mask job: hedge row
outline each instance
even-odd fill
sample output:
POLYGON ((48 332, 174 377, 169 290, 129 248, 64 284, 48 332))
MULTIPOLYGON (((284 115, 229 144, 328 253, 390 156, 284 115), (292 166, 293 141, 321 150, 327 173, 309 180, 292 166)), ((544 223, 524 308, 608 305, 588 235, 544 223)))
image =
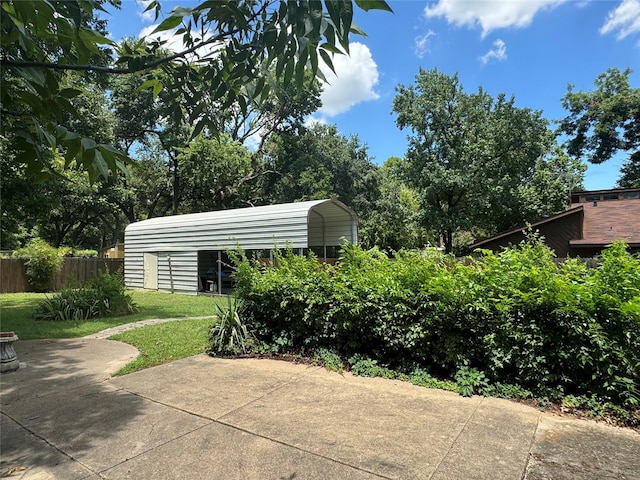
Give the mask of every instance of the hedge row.
POLYGON ((237 254, 238 297, 242 300, 244 320, 259 340, 284 350, 311 351, 326 347, 346 358, 360 354, 392 368, 409 371, 419 368, 441 377, 451 378, 464 367, 482 371, 490 382, 519 385, 539 395, 564 394, 591 395, 622 405, 637 406, 640 402, 640 257, 629 254, 624 243, 616 243, 604 251, 597 268, 588 268, 582 261, 573 259, 557 265, 551 252, 539 239, 533 238, 497 254, 483 250, 479 256, 461 261, 434 250, 398 252, 393 259, 375 249, 366 251, 354 245, 344 245, 336 267, 319 263, 314 257, 304 258, 287 251, 275 256, 277 267, 266 266, 237 254))

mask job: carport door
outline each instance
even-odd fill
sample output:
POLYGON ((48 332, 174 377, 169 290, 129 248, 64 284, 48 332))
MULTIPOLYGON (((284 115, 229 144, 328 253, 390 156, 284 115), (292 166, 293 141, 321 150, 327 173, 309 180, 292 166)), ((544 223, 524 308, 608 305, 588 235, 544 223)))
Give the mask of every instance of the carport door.
POLYGON ((156 253, 144 253, 143 264, 143 289, 158 290, 158 258, 156 253))

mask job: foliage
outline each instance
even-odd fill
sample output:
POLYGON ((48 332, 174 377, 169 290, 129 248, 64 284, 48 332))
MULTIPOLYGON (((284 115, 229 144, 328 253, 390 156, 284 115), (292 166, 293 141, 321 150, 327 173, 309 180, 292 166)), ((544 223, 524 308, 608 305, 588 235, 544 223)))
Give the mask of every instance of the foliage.
POLYGON ((271 345, 279 345, 287 348, 298 347, 306 351, 328 344, 324 340, 333 336, 334 328, 322 320, 323 313, 328 311, 326 292, 330 287, 329 266, 320 264, 312 254, 307 258, 296 256, 289 248, 285 252, 275 251, 273 265, 262 265, 239 254, 234 255, 238 270, 236 274, 238 296, 243 302, 247 322, 252 326, 254 333, 259 340, 271 345))
POLYGON ((228 135, 222 135, 215 139, 197 138, 181 151, 178 158, 182 171, 183 178, 181 186, 181 206, 187 212, 192 213, 240 207, 241 199, 251 199, 249 183, 254 178, 251 160, 251 155, 248 149, 240 143, 232 141, 228 135))
POLYGON ((398 378, 401 374, 389 368, 379 365, 377 360, 370 359, 361 355, 355 355, 348 359, 350 366, 350 372, 355 375, 366 377, 378 377, 390 379, 398 378))
POLYGON ((136 307, 131 297, 125 290, 118 275, 103 274, 91 280, 86 286, 77 289, 67 288, 40 302, 33 311, 33 318, 37 320, 60 321, 85 321, 91 318, 126 315, 136 312, 136 307))
MULTIPOLYGON (((554 137, 541 113, 515 106, 515 99, 501 94, 494 99, 480 87, 476 93, 466 93, 456 75, 448 76, 436 70, 425 71, 421 69, 414 85, 397 87, 393 107, 398 128, 411 130, 406 158, 404 179, 408 186, 416 190, 420 202, 423 227, 433 229, 443 238, 446 251, 452 252, 454 234, 458 231, 480 227, 499 230, 535 219, 524 216, 527 212, 524 207, 531 197, 519 191, 522 185, 535 185, 533 178, 537 169, 544 168, 547 156, 553 152, 554 137)), ((569 174, 556 177, 564 184, 560 191, 562 195, 575 186, 573 177, 581 177, 580 171, 573 172, 574 165, 559 163, 555 166, 567 166, 569 174)), ((535 198, 543 203, 543 210, 548 210, 546 191, 535 198)), ((552 210, 563 210, 564 206, 553 205, 552 210)))
POLYGON ((263 179, 263 194, 273 202, 278 203, 320 199, 333 197, 338 199, 362 214, 367 212, 377 195, 377 168, 368 155, 366 146, 362 145, 356 136, 348 138, 339 133, 335 125, 314 124, 309 128, 276 133, 266 147, 267 156, 266 167, 273 173, 263 179))
POLYGON ((476 393, 482 393, 489 386, 488 381, 484 373, 474 368, 471 368, 467 366, 462 366, 456 373, 454 377, 458 385, 458 391, 462 396, 469 397, 476 393))
POLYGON ((410 382, 415 385, 420 386, 427 388, 434 388, 449 391, 458 392, 458 386, 454 381, 440 380, 435 378, 425 371, 421 369, 417 369, 410 375, 410 382))
POLYGON ((629 161, 633 163, 640 162, 640 117, 637 109, 640 104, 640 88, 632 88, 630 84, 631 69, 622 70, 611 68, 596 77, 594 82, 596 90, 573 92, 574 86, 569 85, 567 94, 562 98, 562 105, 570 114, 560 122, 559 131, 568 135, 567 148, 569 154, 579 158, 586 154, 589 161, 598 164, 608 160, 619 151, 630 151, 629 161))
POLYGON ((325 369, 339 373, 342 373, 344 370, 344 366, 343 362, 341 358, 335 351, 329 350, 325 348, 320 348, 315 352, 314 357, 314 363, 319 364, 325 367, 325 369))
POLYGON ((114 243, 119 240, 124 228, 121 207, 127 195, 113 178, 96 180, 92 185, 85 174, 72 171, 65 171, 63 167, 64 161, 60 154, 54 154, 49 168, 54 176, 48 182, 34 183, 22 167, 0 160, 2 168, 3 208, 9 209, 8 222, 3 222, 2 247, 7 246, 6 234, 16 243, 30 237, 38 236, 55 246, 68 245, 94 249, 114 243))
POLYGON ((586 164, 563 153, 559 146, 551 155, 537 159, 532 176, 513 191, 519 203, 511 214, 495 220, 495 233, 509 229, 523 224, 523 220, 532 221, 564 211, 570 207, 570 191, 584 191, 583 178, 587 168, 586 164))
POLYGON ((280 342, 280 348, 295 351, 326 349, 353 360, 352 369, 386 377, 388 370, 409 371, 416 367, 442 378, 456 378, 461 393, 514 392, 521 396, 545 396, 552 401, 565 395, 597 395, 604 401, 632 409, 637 408, 640 372, 640 257, 629 254, 623 242, 616 243, 603 252, 598 268, 589 268, 577 259, 557 265, 550 250, 535 235, 516 247, 509 248, 500 253, 478 252, 478 256, 460 261, 434 250, 396 252, 393 259, 378 250, 344 244, 337 267, 318 264, 317 259, 298 257, 287 251, 275 255, 278 267, 261 265, 238 255, 238 294, 244 302, 246 319, 255 329, 257 340, 271 345, 280 342))
MULTIPOLYGON (((130 40, 117 45, 107 37, 104 24, 93 17, 106 14, 102 0, 74 0, 62 2, 8 0, 1 3, 1 35, 2 99, 3 117, 12 116, 8 125, 17 154, 16 161, 28 166, 30 172, 36 174, 48 166, 48 156, 52 148, 64 151, 66 164, 87 170, 92 180, 123 169, 127 155, 110 145, 98 143, 94 138, 82 136, 66 127, 61 120, 62 113, 76 114, 77 110, 69 100, 80 94, 78 89, 60 84, 60 72, 89 73, 109 77, 139 73, 150 74, 142 86, 170 107, 167 118, 181 124, 193 125, 195 136, 205 130, 219 132, 215 115, 203 115, 203 99, 219 104, 222 112, 235 104, 244 113, 251 106, 265 102, 272 92, 271 71, 287 85, 302 86, 306 70, 321 77, 320 60, 333 69, 333 54, 348 53, 350 33, 362 33, 352 22, 354 6, 351 0, 324 2, 273 2, 269 0, 244 0, 236 2, 203 2, 187 7, 177 7, 157 26, 150 39, 130 40), (166 50, 169 38, 182 40, 179 52, 170 52, 166 50), (116 58, 110 59, 110 47, 117 50, 116 58), (169 36, 164 40, 156 39, 158 32, 169 36)), ((355 4, 364 10, 377 9, 392 11, 384 0, 356 0, 355 4)), ((157 21, 162 9, 160 0, 151 0, 146 11, 154 12, 157 21)))
POLYGON ((36 307, 33 312, 33 319, 37 320, 58 321, 71 321, 75 322, 84 321, 98 316, 98 299, 93 298, 93 292, 85 289, 64 289, 53 296, 42 301, 36 307))
POLYGON ((388 252, 397 251, 404 248, 421 248, 431 243, 435 243, 435 238, 421 225, 420 218, 421 205, 417 190, 408 186, 404 176, 404 167, 403 160, 397 157, 389 157, 378 171, 379 194, 374 190, 375 194, 367 210, 359 214, 360 221, 359 230, 359 243, 367 247, 377 246, 388 252))
POLYGON ((635 159, 628 158, 623 164, 620 171, 621 175, 617 183, 619 188, 640 188, 640 159, 635 159))
POLYGON ((252 348, 254 337, 247 327, 247 324, 243 322, 242 304, 229 296, 226 308, 222 307, 218 304, 215 305, 216 311, 216 321, 210 331, 209 338, 210 345, 207 352, 212 355, 233 355, 247 352, 252 348))
POLYGON ((24 247, 14 251, 13 257, 24 259, 28 281, 32 288, 37 292, 44 292, 49 290, 54 276, 60 269, 62 265, 62 256, 59 250, 53 247, 41 238, 35 238, 24 247))
POLYGON ((98 252, 96 250, 88 249, 78 249, 72 251, 72 256, 77 257, 94 258, 98 256, 98 252))

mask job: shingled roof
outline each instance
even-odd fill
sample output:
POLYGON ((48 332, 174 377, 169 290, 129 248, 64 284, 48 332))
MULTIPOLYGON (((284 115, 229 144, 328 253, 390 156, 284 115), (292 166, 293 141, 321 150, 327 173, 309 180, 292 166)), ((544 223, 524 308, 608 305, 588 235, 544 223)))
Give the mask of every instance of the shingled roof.
MULTIPOLYGON (((558 214, 533 222, 530 226, 541 233, 547 243, 560 257, 569 256, 595 256, 606 246, 617 240, 624 240, 633 251, 640 251, 640 189, 616 189, 572 193, 571 208, 558 214)), ((471 245, 470 248, 483 248, 497 251, 503 247, 517 244, 524 239, 528 226, 523 226, 499 234, 471 245)))
POLYGON ((572 204, 572 208, 583 205, 583 219, 582 238, 569 240, 570 245, 578 247, 584 245, 607 245, 616 240, 622 239, 632 246, 640 246, 640 199, 597 201, 590 204, 572 204))

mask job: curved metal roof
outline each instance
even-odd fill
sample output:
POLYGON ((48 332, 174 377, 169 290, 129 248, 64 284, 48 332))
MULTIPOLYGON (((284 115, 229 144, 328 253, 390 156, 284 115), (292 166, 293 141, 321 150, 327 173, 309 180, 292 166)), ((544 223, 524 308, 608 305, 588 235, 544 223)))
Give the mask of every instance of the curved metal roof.
POLYGON ((219 249, 232 248, 239 245, 246 249, 273 247, 274 242, 290 244, 293 248, 303 248, 320 245, 339 245, 343 236, 353 243, 357 243, 357 216, 352 210, 338 200, 332 199, 319 200, 255 207, 162 217, 145 220, 128 225, 125 231, 125 247, 129 253, 133 248, 145 251, 198 249, 219 249))

